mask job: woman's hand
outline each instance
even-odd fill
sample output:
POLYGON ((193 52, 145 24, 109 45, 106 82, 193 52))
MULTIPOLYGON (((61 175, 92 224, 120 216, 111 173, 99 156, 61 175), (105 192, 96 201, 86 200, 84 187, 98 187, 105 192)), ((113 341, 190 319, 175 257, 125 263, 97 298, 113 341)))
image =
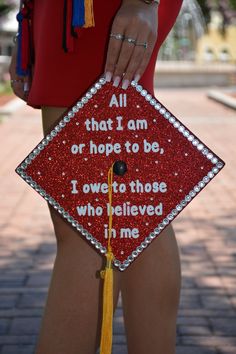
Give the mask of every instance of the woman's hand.
POLYGON ((11 86, 13 91, 15 95, 22 99, 22 100, 27 101, 27 99, 31 83, 30 77, 26 76, 20 76, 16 74, 17 51, 17 42, 15 46, 13 49, 9 70, 11 82, 11 86))
POLYGON ((107 81, 114 81, 113 85, 118 86, 122 79, 122 88, 126 89, 132 80, 138 81, 144 72, 148 64, 156 42, 157 36, 157 3, 148 4, 139 0, 124 0, 114 19, 112 26, 111 33, 124 35, 124 36, 135 40, 137 44, 127 42, 127 40, 121 40, 114 37, 110 37, 105 68, 105 76, 107 81), (143 45, 137 45, 138 43, 147 43, 147 48, 143 45))

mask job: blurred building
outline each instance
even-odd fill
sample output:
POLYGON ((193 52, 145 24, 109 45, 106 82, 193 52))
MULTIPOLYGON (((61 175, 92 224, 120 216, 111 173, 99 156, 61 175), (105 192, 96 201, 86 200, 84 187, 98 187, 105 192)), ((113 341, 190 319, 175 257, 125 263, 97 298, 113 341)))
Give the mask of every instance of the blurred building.
POLYGON ((6 56, 10 56, 12 52, 13 45, 14 45, 12 40, 14 35, 17 31, 18 23, 17 25, 16 17, 18 6, 19 1, 11 1, 11 6, 14 8, 6 14, 2 15, 0 18, 0 55, 6 56))
POLYGON ((15 9, 6 14, 0 18, 0 81, 3 81, 4 75, 8 70, 9 63, 12 52, 13 46, 14 48, 13 38, 16 33, 18 28, 18 24, 16 20, 17 9, 16 5, 15 9))
POLYGON ((211 11, 211 20, 208 27, 208 32, 206 33, 198 40, 196 50, 196 60, 201 63, 204 62, 215 62, 236 63, 236 25, 230 24, 222 32, 222 25, 223 19, 221 14, 216 11, 211 11))

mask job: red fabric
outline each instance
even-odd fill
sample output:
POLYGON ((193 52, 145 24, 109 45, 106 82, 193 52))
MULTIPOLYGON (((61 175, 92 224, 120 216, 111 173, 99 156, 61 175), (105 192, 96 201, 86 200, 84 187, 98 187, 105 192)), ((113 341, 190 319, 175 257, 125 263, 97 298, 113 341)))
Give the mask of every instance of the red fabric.
POLYGON ((22 21, 22 53, 21 51, 22 59, 22 70, 27 70, 29 61, 29 35, 28 20, 24 18, 22 21))
MULTIPOLYGON (((104 71, 109 35, 114 17, 123 0, 115 0, 103 2, 99 0, 94 0, 94 9, 95 27, 81 29, 79 38, 75 40, 75 51, 72 53, 65 53, 62 48, 63 16, 64 0, 34 0, 33 19, 33 37, 35 52, 35 64, 32 84, 27 104, 35 108, 40 108, 42 105, 47 106, 68 107, 74 103, 94 82, 104 71)), ((158 37, 149 63, 143 75, 139 81, 152 95, 154 92, 153 82, 154 80, 154 72, 158 51, 160 47, 174 23, 181 7, 182 0, 163 0, 159 6, 158 15, 159 24, 158 29, 158 37)))
POLYGON ((73 52, 74 50, 74 39, 71 34, 71 30, 72 14, 72 0, 67 0, 67 15, 66 32, 66 43, 68 52, 73 52))
POLYGON ((29 26, 28 19, 26 16, 28 15, 28 11, 25 7, 23 10, 22 8, 22 13, 23 17, 21 25, 22 27, 22 34, 21 53, 21 66, 22 70, 26 70, 28 69, 29 61, 29 26))

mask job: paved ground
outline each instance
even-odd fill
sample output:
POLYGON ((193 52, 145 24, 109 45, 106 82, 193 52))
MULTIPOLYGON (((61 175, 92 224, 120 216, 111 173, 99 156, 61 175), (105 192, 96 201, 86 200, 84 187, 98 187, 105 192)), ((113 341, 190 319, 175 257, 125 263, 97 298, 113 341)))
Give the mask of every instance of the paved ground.
MULTIPOLYGON (((183 122, 225 161, 227 165, 193 202, 181 214, 174 223, 181 254, 183 279, 177 327, 177 354, 236 354, 236 254, 235 221, 236 198, 235 179, 236 163, 233 158, 236 150, 235 130, 236 126, 236 117, 235 112, 207 99, 204 90, 185 89, 187 90, 162 90, 156 94, 183 122)), ((24 107, 0 124, 0 140, 2 144, 0 151, 1 177, 0 190, 1 194, 0 203, 1 240, 0 249, 0 354, 32 354, 38 331, 56 250, 55 243, 46 203, 14 173, 14 168, 38 142, 42 135, 41 130, 40 111, 24 107)), ((114 354, 126 354, 125 338, 122 322, 122 311, 120 303, 115 316, 114 343, 114 354)))

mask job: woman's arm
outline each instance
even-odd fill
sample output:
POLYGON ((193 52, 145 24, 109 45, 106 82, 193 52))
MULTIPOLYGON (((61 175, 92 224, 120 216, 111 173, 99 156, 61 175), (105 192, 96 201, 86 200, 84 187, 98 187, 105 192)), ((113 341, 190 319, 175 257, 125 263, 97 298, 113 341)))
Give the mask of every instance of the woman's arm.
MULTIPOLYGON (((15 44, 13 48, 12 55, 10 63, 9 70, 10 77, 12 90, 13 90, 14 94, 25 101, 27 101, 27 98, 30 87, 31 80, 29 76, 20 76, 16 74, 17 56, 17 51, 18 39, 16 35, 15 40, 14 39, 15 44)), ((21 8, 22 4, 22 0, 20 0, 19 7, 19 11, 21 8)))
POLYGON ((124 0, 114 19, 112 26, 111 33, 116 34, 120 34, 126 37, 134 39, 136 41, 136 45, 125 40, 116 39, 114 36, 110 37, 105 68, 105 74, 107 81, 113 80, 115 86, 118 86, 121 81, 122 88, 126 89, 133 79, 138 81, 144 72, 148 64, 154 48, 157 38, 158 23, 157 22, 157 16, 158 2, 153 2, 148 4, 140 0, 124 0), (147 47, 145 49, 145 43, 147 43, 147 47))

